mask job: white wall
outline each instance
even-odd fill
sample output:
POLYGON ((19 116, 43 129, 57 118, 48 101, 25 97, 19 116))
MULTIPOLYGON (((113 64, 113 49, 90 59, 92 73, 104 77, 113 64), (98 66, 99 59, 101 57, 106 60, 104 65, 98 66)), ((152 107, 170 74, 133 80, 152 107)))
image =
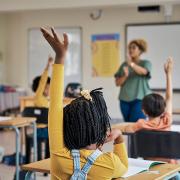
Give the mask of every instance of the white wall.
POLYGON ((3 14, 0 14, 0 83, 5 83, 6 79, 5 72, 6 65, 5 67, 6 59, 6 52, 7 54, 6 49, 7 51, 6 42, 7 36, 6 32, 7 28, 7 16, 3 14))
MULTIPOLYGON (((83 61, 83 84, 84 88, 92 89, 98 87, 104 87, 105 98, 106 98, 110 113, 113 118, 118 118, 121 116, 119 110, 117 97, 118 95, 119 89, 115 87, 113 78, 91 78, 91 56, 90 39, 92 34, 97 33, 120 33, 121 38, 120 45, 120 58, 122 62, 124 59, 124 53, 125 31, 125 24, 129 23, 152 22, 164 22, 164 18, 163 13, 147 13, 143 14, 137 13, 136 8, 112 8, 110 9, 104 9, 103 17, 97 21, 93 21, 89 18, 89 14, 91 10, 87 9, 81 10, 58 10, 36 11, 22 12, 16 13, 12 13, 8 15, 8 32, 7 67, 7 72, 6 74, 8 83, 18 84, 27 87, 27 56, 28 58, 27 49, 28 44, 27 39, 27 30, 32 27, 49 26, 60 26, 64 27, 69 26, 78 26, 82 27, 83 51, 82 57, 83 61)), ((180 21, 180 6, 176 6, 172 19, 174 21, 180 21)), ((180 107, 180 94, 175 95, 174 101, 175 107, 180 107)))

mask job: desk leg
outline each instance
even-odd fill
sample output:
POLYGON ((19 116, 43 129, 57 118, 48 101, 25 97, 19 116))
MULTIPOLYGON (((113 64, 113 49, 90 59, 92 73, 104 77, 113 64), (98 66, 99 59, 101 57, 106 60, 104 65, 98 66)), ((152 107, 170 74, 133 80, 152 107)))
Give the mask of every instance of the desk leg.
POLYGON ((37 131, 36 122, 31 123, 33 124, 33 139, 34 153, 34 162, 37 161, 37 131))
POLYGON ((11 127, 15 130, 16 134, 16 180, 19 180, 19 173, 20 169, 19 162, 20 148, 20 133, 18 128, 14 126, 11 127))
POLYGON ((25 180, 30 180, 31 176, 33 172, 31 171, 29 171, 26 173, 25 180))
MULTIPOLYGON (((31 123, 33 124, 33 138, 34 152, 34 162, 37 161, 37 131, 36 122, 31 123)), ((36 180, 36 173, 34 173, 34 180, 36 180)), ((31 172, 31 174, 32 174, 32 173, 31 172)))

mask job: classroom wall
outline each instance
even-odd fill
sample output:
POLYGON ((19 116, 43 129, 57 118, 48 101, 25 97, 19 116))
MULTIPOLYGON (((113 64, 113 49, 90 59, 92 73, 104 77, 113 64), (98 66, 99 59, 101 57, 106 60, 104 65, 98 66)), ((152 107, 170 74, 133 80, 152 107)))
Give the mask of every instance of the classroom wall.
POLYGON ((6 49, 7 51, 6 43, 7 33, 6 35, 7 30, 6 32, 7 28, 7 16, 4 14, 0 14, 0 83, 5 83, 6 81, 6 75, 5 71, 6 65, 5 66, 6 60, 6 52, 7 54, 6 49))
MULTIPOLYGON (((57 10, 35 11, 11 13, 7 16, 8 20, 8 39, 7 58, 8 60, 6 65, 7 69, 7 83, 18 84, 25 87, 28 87, 27 80, 27 59, 28 55, 27 52, 28 46, 27 32, 29 28, 37 27, 42 26, 60 26, 64 27, 69 26, 78 26, 82 27, 83 52, 82 56, 83 62, 83 84, 84 88, 91 89, 98 87, 104 87, 104 92, 107 103, 110 113, 113 118, 117 118, 121 117, 119 109, 119 104, 117 99, 119 90, 119 88, 116 88, 114 84, 114 78, 91 78, 91 58, 90 39, 92 34, 101 33, 120 33, 121 38, 120 43, 120 57, 121 63, 124 59, 124 53, 125 31, 125 24, 129 23, 152 22, 164 22, 165 20, 163 12, 159 13, 147 13, 143 14, 137 13, 136 8, 135 7, 131 8, 118 8, 104 9, 102 18, 96 21, 91 20, 89 17, 90 9, 86 9, 82 10, 78 9, 70 10, 57 10)), ((180 6, 175 6, 174 13, 172 19, 174 21, 180 21, 180 6)), ((180 107, 180 95, 176 93, 174 103, 175 107, 180 107)))

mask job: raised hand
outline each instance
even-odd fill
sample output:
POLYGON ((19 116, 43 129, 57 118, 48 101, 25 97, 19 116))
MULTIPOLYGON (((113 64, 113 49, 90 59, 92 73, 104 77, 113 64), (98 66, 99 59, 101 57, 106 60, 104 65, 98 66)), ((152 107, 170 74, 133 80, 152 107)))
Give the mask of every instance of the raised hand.
POLYGON ((129 55, 128 54, 126 58, 127 60, 126 61, 129 66, 131 66, 132 60, 131 56, 129 55))
POLYGON ((45 69, 47 69, 48 70, 53 63, 54 60, 52 56, 49 55, 47 64, 45 69))
POLYGON ((174 58, 170 57, 166 60, 168 61, 164 64, 164 70, 166 74, 171 73, 172 73, 173 65, 173 59, 174 58))
POLYGON ((48 64, 49 66, 52 65, 54 60, 52 56, 50 55, 49 54, 48 60, 48 64))
POLYGON ((127 66, 124 66, 123 69, 125 78, 126 77, 130 76, 129 75, 129 70, 127 66))
POLYGON ((63 33, 63 41, 61 41, 58 35, 52 27, 51 30, 52 33, 50 33, 47 29, 43 28, 40 28, 41 31, 44 37, 50 45, 55 52, 56 54, 56 63, 62 63, 63 65, 64 61, 65 55, 68 48, 68 38, 67 34, 63 33))

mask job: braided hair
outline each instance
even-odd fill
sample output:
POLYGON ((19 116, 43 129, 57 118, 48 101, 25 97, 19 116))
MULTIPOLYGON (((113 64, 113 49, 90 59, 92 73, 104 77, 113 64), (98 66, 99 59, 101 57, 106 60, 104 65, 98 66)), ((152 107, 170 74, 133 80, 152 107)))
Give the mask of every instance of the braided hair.
POLYGON ((105 142, 106 136, 108 130, 111 130, 110 121, 110 116, 108 115, 107 108, 102 92, 101 93, 102 88, 91 90, 90 94, 92 98, 92 101, 85 99, 83 96, 78 98, 74 100, 68 105, 64 108, 64 115, 63 119, 64 123, 64 141, 65 145, 69 150, 76 149, 80 149, 84 148, 89 145, 93 144, 97 144, 97 146, 101 145, 105 142))

